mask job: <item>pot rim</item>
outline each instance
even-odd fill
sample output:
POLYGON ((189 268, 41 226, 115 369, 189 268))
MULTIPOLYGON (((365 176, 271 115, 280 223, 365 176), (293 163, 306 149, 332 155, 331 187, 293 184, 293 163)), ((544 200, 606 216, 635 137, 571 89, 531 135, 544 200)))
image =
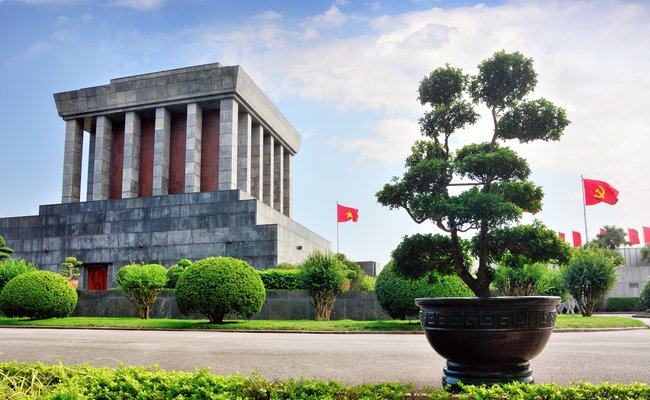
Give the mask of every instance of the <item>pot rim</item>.
POLYGON ((502 306, 510 304, 525 305, 548 306, 557 306, 560 302, 560 296, 499 296, 495 297, 448 297, 426 298, 416 298, 415 301, 417 305, 421 307, 450 306, 491 306, 502 306))

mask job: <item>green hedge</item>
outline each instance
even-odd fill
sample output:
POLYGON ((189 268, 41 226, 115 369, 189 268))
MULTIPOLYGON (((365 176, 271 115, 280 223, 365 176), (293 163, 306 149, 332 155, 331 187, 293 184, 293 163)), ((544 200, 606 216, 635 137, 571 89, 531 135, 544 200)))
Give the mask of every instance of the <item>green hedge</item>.
POLYGON ((335 381, 302 380, 268 381, 256 375, 251 378, 243 376, 222 376, 210 374, 207 370, 192 372, 168 372, 155 368, 136 367, 100 368, 83 365, 70 367, 12 362, 0 364, 0 398, 67 400, 100 399, 108 400, 147 399, 326 399, 455 399, 514 400, 535 399, 572 400, 646 399, 650 398, 650 387, 646 384, 614 384, 604 383, 597 385, 582 383, 565 387, 553 384, 535 385, 513 384, 490 388, 480 387, 465 387, 458 396, 453 396, 440 389, 420 389, 408 384, 393 383, 365 384, 351 387, 335 381))
POLYGON ((263 283, 266 290, 302 290, 302 286, 300 280, 300 269, 268 269, 266 270, 257 271, 263 283))
POLYGON ((607 299, 606 307, 606 311, 612 312, 633 311, 643 311, 644 309, 640 302, 640 297, 611 297, 607 299))

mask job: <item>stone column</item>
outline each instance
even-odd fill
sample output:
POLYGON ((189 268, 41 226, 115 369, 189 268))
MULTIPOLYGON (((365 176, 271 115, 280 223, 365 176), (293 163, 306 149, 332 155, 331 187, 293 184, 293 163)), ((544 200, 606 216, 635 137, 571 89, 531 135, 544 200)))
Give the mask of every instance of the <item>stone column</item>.
POLYGON ((81 170, 83 143, 83 125, 81 120, 66 120, 63 175, 62 186, 62 203, 80 202, 81 170))
POLYGON ((220 100, 220 120, 219 143, 219 179, 218 190, 231 190, 237 188, 237 158, 238 114, 238 103, 232 98, 220 100))
POLYGON ((186 142, 185 173, 185 193, 189 193, 200 192, 201 188, 201 178, 202 124, 202 109, 197 103, 190 103, 187 107, 186 142))
POLYGON ((274 141, 274 137, 269 133, 265 133, 263 141, 263 202, 272 207, 274 206, 274 141))
POLYGON ((251 147, 252 133, 252 119, 250 114, 246 112, 239 114, 237 142, 237 176, 237 187, 243 191, 251 194, 251 159, 252 151, 251 147))
POLYGON ((141 128, 140 116, 135 112, 131 111, 126 113, 125 118, 124 147, 122 191, 122 198, 133 198, 138 196, 140 146, 141 128))
POLYGON ((87 178, 87 191, 86 200, 89 201, 93 199, 93 191, 94 169, 95 147, 95 140, 96 136, 94 132, 89 135, 89 145, 87 165, 88 165, 87 178))
POLYGON ((291 178, 292 173, 291 169, 292 165, 292 160, 293 156, 284 148, 284 157, 283 164, 284 162, 283 183, 283 214, 289 217, 293 216, 292 215, 292 203, 291 199, 292 195, 291 178))
POLYGON ((98 116, 96 122, 95 155, 93 177, 93 200, 107 200, 109 195, 110 171, 111 147, 112 137, 112 122, 107 116, 98 116))
POLYGON ((283 180, 284 168, 283 162, 284 160, 284 149, 282 144, 276 141, 274 147, 274 167, 273 182, 274 188, 274 197, 273 207, 281 213, 283 212, 284 208, 283 180))
POLYGON ((169 164, 170 142, 170 124, 171 118, 170 111, 163 107, 156 108, 155 125, 153 172, 153 195, 167 195, 169 188, 169 164))
POLYGON ((263 202, 263 196, 262 192, 263 184, 263 146, 264 138, 263 127, 260 125, 255 125, 252 127, 251 142, 251 195, 263 202))

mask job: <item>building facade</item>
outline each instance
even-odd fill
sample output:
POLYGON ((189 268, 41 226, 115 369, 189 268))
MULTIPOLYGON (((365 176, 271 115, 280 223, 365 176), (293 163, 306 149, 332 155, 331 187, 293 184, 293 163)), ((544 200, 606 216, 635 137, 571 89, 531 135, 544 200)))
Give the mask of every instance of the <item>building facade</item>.
POLYGON ((242 258, 260 270, 285 262, 298 263, 314 250, 330 250, 331 243, 292 220, 292 161, 299 148, 301 136, 239 66, 224 66, 217 63, 114 79, 109 84, 54 94, 57 111, 66 124, 61 204, 40 206, 38 216, 0 218, 0 231, 17 254, 45 269, 55 270, 65 257, 73 256, 83 261, 85 266, 80 281, 80 289, 100 289, 114 286, 116 270, 130 262, 159 262, 168 266, 183 258, 197 259, 221 255, 242 258), (88 140, 86 201, 81 202, 84 140, 88 140))

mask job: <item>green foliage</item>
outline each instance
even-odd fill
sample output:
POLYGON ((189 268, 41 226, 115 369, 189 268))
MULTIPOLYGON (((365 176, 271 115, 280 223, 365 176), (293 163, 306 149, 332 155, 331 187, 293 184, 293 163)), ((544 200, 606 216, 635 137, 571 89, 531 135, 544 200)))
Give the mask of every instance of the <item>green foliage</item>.
POLYGON ((310 302, 315 312, 315 320, 329 320, 333 308, 336 301, 337 296, 345 290, 347 275, 349 270, 338 259, 335 255, 316 251, 310 254, 301 266, 301 285, 306 291, 310 298, 310 302))
POLYGON ((376 281, 377 277, 373 277, 371 276, 365 275, 362 282, 361 283, 356 290, 361 291, 375 291, 376 285, 376 281))
POLYGON ((641 297, 608 297, 606 304, 606 311, 611 312, 617 312, 640 311, 645 310, 641 304, 641 297))
POLYGON ((565 284, 571 295, 574 297, 583 316, 590 316, 607 293, 613 286, 616 280, 615 270, 625 262, 618 252, 604 248, 596 247, 585 247, 574 251, 568 263, 562 270, 565 284))
POLYGON ((205 315, 212 323, 222 323, 225 315, 231 313, 249 318, 261 310, 265 300, 266 294, 260 275, 245 261, 229 257, 212 257, 195 262, 182 274, 177 283, 175 294, 177 303, 180 311, 185 314, 198 313, 205 315))
POLYGON ((386 382, 351 386, 335 381, 327 382, 309 379, 267 380, 256 374, 250 377, 240 375, 224 376, 212 374, 206 369, 192 372, 174 371, 168 372, 155 367, 129 367, 121 366, 115 369, 92 367, 86 364, 73 366, 32 364, 13 361, 0 364, 0 398, 68 400, 102 399, 107 400, 138 399, 247 399, 267 400, 295 399, 310 400, 323 399, 392 400, 412 398, 436 400, 456 399, 461 400, 479 399, 488 400, 520 400, 535 399, 576 400, 645 399, 650 398, 650 386, 644 383, 626 384, 612 384, 608 383, 592 384, 583 382, 567 386, 561 386, 553 383, 537 385, 517 383, 489 387, 463 386, 458 395, 451 395, 440 388, 417 389, 411 384, 386 382))
POLYGON ((425 275, 415 279, 410 277, 401 275, 396 269, 394 261, 390 261, 382 270, 377 278, 375 290, 377 298, 382 308, 394 319, 418 319, 419 308, 415 303, 415 298, 430 297, 472 297, 473 293, 461 279, 454 275, 441 276, 435 272, 430 272, 425 275))
POLYGON ((301 290, 300 269, 266 269, 268 270, 257 271, 263 283, 266 290, 301 290))
POLYGON ((171 266, 167 271, 167 279, 168 279, 166 287, 171 289, 175 288, 178 279, 183 272, 192 264, 190 260, 184 258, 184 259, 179 260, 176 264, 171 266))
POLYGON ((76 291, 67 280, 58 274, 48 271, 34 271, 21 274, 10 280, 0 294, 0 308, 7 317, 26 317, 31 319, 64 318, 74 311, 78 300, 78 296, 76 291))
POLYGON ((494 287, 498 290, 500 294, 507 296, 519 296, 550 295, 559 296, 563 298, 567 298, 567 291, 564 285, 561 271, 550 267, 544 263, 535 263, 533 264, 527 264, 519 268, 513 268, 506 265, 501 265, 495 270, 494 287))
POLYGON ((648 279, 645 284, 641 292, 640 297, 640 305, 644 308, 648 310, 650 310, 650 279, 648 279))
POLYGON ((395 257, 396 268, 414 277, 423 276, 432 268, 455 272, 480 297, 489 297, 493 267, 507 250, 519 260, 529 263, 567 258, 568 250, 542 226, 507 228, 520 219, 523 210, 536 211, 541 209, 542 189, 528 180, 531 172, 528 162, 499 141, 516 140, 522 143, 538 140, 559 140, 569 122, 563 109, 545 99, 531 100, 527 98, 538 83, 532 60, 519 53, 501 51, 479 64, 477 76, 467 76, 460 69, 447 66, 435 69, 419 83, 419 102, 432 108, 419 120, 421 132, 427 139, 416 142, 405 162, 406 170, 401 178, 395 177, 376 194, 379 203, 391 209, 403 208, 416 223, 431 221, 442 231, 449 234, 443 247, 443 238, 430 239, 440 244, 432 251, 427 251, 414 240, 410 254, 419 254, 427 260, 409 260, 398 253, 395 257), (450 148, 451 135, 477 122, 478 114, 469 101, 470 96, 475 104, 483 103, 490 111, 494 127, 491 138, 455 149, 450 148), (467 249, 459 233, 476 230, 474 253, 478 260, 478 271, 470 273, 467 249), (516 237, 532 238, 533 244, 513 242, 516 237))
POLYGON ((438 234, 434 235, 430 234, 417 234, 409 236, 405 236, 392 254, 396 271, 403 275, 418 278, 426 275, 433 270, 442 275, 453 274, 455 270, 455 266, 449 252, 451 244, 451 239, 446 236, 438 234))
POLYGON ((365 276, 366 276, 365 271, 361 268, 359 264, 353 261, 347 259, 345 255, 341 253, 337 253, 335 256, 339 262, 343 264, 343 265, 347 270, 346 276, 348 288, 347 290, 352 291, 356 291, 364 280, 365 276))
POLYGON ((299 267, 298 265, 286 262, 285 263, 281 263, 276 265, 274 269, 282 269, 287 270, 298 269, 299 267))
POLYGON ((9 258, 12 253, 13 255, 14 251, 12 248, 8 247, 5 239, 1 234, 0 237, 0 260, 4 258, 9 258))
POLYGON ((80 275, 79 271, 81 266, 84 263, 80 260, 78 260, 74 257, 67 257, 63 263, 60 264, 65 268, 59 273, 64 277, 69 280, 73 280, 77 279, 80 275))
POLYGON ((162 265, 156 264, 130 264, 120 268, 117 274, 118 289, 124 291, 128 298, 133 302, 137 309, 139 317, 143 319, 149 319, 150 307, 154 304, 158 294, 167 285, 167 271, 162 265))
POLYGON ((15 277, 21 274, 28 272, 35 271, 36 267, 33 263, 28 263, 23 259, 19 258, 17 259, 8 259, 0 263, 0 292, 8 282, 15 277))
POLYGON ((650 243, 647 243, 641 250, 641 256, 643 261, 650 264, 650 243))
POLYGON ((614 250, 625 244, 630 244, 625 238, 627 234, 625 232, 622 228, 618 228, 615 226, 609 226, 607 225, 603 229, 606 231, 597 235, 596 239, 590 242, 590 245, 598 246, 614 250))

